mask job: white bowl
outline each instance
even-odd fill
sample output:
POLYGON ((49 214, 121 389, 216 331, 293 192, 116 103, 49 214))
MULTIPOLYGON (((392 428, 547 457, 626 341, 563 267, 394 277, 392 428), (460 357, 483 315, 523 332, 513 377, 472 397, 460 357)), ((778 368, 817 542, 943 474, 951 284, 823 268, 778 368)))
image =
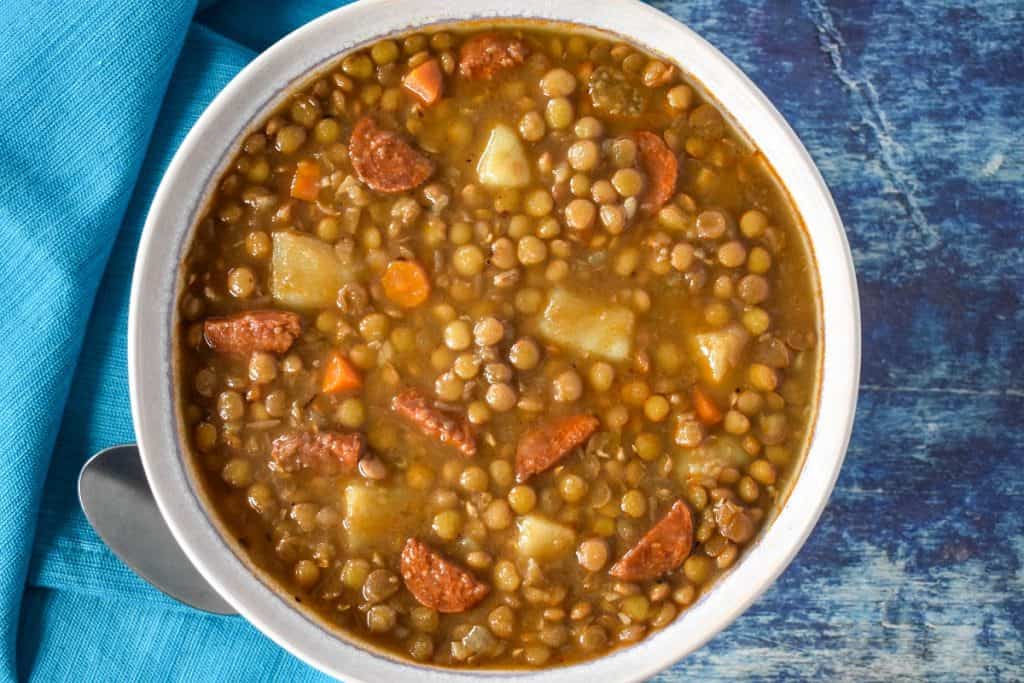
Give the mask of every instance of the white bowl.
POLYGON ((217 591, 256 627, 294 655, 326 673, 350 681, 421 681, 484 678, 491 681, 554 680, 564 683, 644 679, 694 651, 740 615, 788 565, 810 533, 828 499, 845 454, 855 409, 860 361, 859 308, 852 260, 838 213, 815 165, 785 120, 746 76, 710 44, 665 14, 633 0, 612 3, 589 0, 449 0, 445 3, 408 0, 364 0, 323 16, 282 39, 243 70, 210 105, 183 142, 166 173, 153 201, 138 252, 131 296, 128 355, 133 419, 147 476, 162 513, 184 551, 217 591), (584 24, 620 35, 674 61, 705 87, 771 162, 804 220, 818 268, 822 300, 823 359, 818 416, 807 456, 787 503, 773 522, 730 572, 669 626, 634 645, 589 662, 541 671, 490 671, 451 670, 417 666, 358 646, 330 631, 260 580, 229 547, 201 501, 181 444, 173 399, 172 340, 181 259, 197 216, 207 199, 210 180, 221 174, 245 135, 300 81, 344 52, 389 34, 438 23, 487 18, 525 18, 584 24))

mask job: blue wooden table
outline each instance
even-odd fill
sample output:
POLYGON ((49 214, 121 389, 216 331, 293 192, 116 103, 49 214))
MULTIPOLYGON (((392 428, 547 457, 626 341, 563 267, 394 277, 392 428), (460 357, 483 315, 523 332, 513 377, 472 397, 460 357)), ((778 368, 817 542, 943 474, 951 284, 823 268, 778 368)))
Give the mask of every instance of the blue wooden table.
MULTIPOLYGON (((862 302, 864 354, 860 403, 850 451, 830 505, 798 558, 758 603, 706 647, 658 677, 659 681, 805 680, 810 681, 1019 681, 1024 679, 1024 355, 1021 295, 1024 290, 1024 6, 1021 0, 831 0, 658 0, 655 4, 700 32, 747 72, 789 120, 819 165, 843 215, 856 261, 862 302)), ((318 676, 236 618, 210 617, 172 603, 119 566, 90 531, 74 503, 74 476, 88 452, 129 437, 125 391, 112 391, 124 370, 123 339, 108 330, 121 329, 132 257, 148 199, 180 138, 173 137, 202 107, 187 97, 168 97, 107 272, 90 328, 103 344, 86 344, 46 484, 22 614, 18 664, 23 677, 82 679, 96 667, 114 662, 127 680, 310 680, 318 676), (90 614, 109 614, 115 600, 122 600, 116 619, 96 625, 90 614), (158 633, 133 626, 160 624, 158 633)), ((286 31, 337 4, 331 0, 279 0, 220 0, 195 17, 169 91, 181 94, 221 85, 247 61, 286 31)))
POLYGON ((1020 304, 1024 287, 1024 3, 992 0, 979 2, 814 0, 713 1, 655 3, 703 34, 753 78, 791 123, 822 170, 844 220, 856 263, 863 315, 863 364, 859 407, 850 450, 830 504, 806 546, 773 588, 726 632, 658 680, 1023 680, 1024 676, 1024 318, 1020 304))

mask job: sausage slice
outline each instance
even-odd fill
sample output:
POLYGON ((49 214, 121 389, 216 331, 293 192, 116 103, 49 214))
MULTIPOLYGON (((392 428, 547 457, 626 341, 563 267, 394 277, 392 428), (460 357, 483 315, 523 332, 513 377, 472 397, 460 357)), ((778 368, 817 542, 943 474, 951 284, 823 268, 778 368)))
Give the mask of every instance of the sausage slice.
POLYGON ((627 581, 639 581, 653 579, 679 567, 691 552, 693 541, 692 518, 690 511, 684 502, 677 500, 670 509, 608 572, 611 576, 627 581))
POLYGON ((365 116, 356 123, 349 141, 349 156, 354 169, 361 181, 374 190, 385 193, 397 193, 414 189, 426 181, 434 171, 434 163, 423 154, 415 149, 401 136, 397 133, 379 128, 371 117, 365 116))
POLYGON ((418 428, 422 433, 443 443, 452 445, 468 458, 476 455, 476 443, 469 422, 464 416, 441 410, 435 407, 415 389, 409 389, 392 398, 392 409, 418 428))
POLYGON ((328 475, 355 470, 365 447, 363 436, 356 433, 348 434, 329 431, 322 431, 317 433, 303 432, 293 432, 284 434, 276 438, 272 444, 272 456, 281 469, 287 472, 293 472, 303 469, 313 469, 320 473, 328 475))
POLYGON ((461 46, 459 58, 459 72, 462 77, 474 80, 482 79, 487 80, 491 79, 500 71, 522 65, 531 52, 528 47, 522 40, 497 34, 482 34, 472 38, 461 46))
POLYGON ((249 353, 255 351, 282 353, 288 350, 301 333, 301 319, 297 314, 283 311, 263 310, 245 312, 231 316, 210 318, 204 322, 204 336, 207 343, 214 351, 225 353, 249 353))
POLYGON ((406 587, 417 601, 423 605, 442 613, 456 613, 465 611, 481 601, 489 593, 489 587, 475 578, 471 573, 447 559, 417 539, 411 538, 405 544, 400 557, 400 570, 406 587))
POLYGON ((641 198, 641 208, 648 213, 653 213, 662 207, 672 196, 676 187, 678 172, 678 161, 675 155, 668 147, 660 136, 648 131, 637 131, 633 135, 637 148, 640 164, 648 179, 648 185, 641 198))
POLYGON ((572 450, 583 443, 595 432, 599 425, 598 419, 591 415, 573 415, 554 418, 525 432, 518 442, 515 467, 516 479, 519 483, 523 483, 533 475, 544 471, 553 466, 572 450))

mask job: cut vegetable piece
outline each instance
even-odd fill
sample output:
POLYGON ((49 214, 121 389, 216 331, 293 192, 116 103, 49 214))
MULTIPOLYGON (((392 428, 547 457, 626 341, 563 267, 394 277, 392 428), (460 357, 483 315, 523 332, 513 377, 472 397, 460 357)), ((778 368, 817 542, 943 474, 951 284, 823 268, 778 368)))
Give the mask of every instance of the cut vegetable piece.
POLYGON ((303 160, 298 162, 291 184, 290 193, 292 197, 308 201, 315 201, 318 196, 321 177, 319 164, 314 160, 303 160))
POLYGON ((683 484, 687 484, 691 478, 711 477, 715 479, 724 467, 743 469, 751 462, 751 457, 734 437, 723 435, 709 437, 699 447, 680 449, 675 459, 675 468, 677 476, 683 484))
POLYGON ((715 425, 723 419, 722 413, 712 398, 699 386, 695 386, 691 392, 691 396, 695 411, 700 421, 706 425, 715 425))
POLYGON ((599 299, 586 298, 562 289, 555 289, 551 294, 538 326, 539 333, 549 342, 581 354, 597 356, 607 360, 625 361, 631 352, 635 319, 633 312, 627 308, 599 299))
POLYGON ((530 167, 519 136, 507 125, 497 125, 492 130, 477 166, 477 174, 481 183, 494 187, 524 187, 530 182, 530 167))
POLYGON ((381 282, 385 295, 394 303, 404 308, 413 308, 425 302, 430 295, 431 287, 429 278, 424 268, 416 261, 393 261, 387 267, 382 277, 381 282))
POLYGON ((428 106, 436 102, 441 97, 443 86, 443 75, 437 59, 430 59, 412 69, 403 77, 402 82, 403 87, 423 103, 428 106))
POLYGON ((694 341, 705 376, 711 381, 718 384, 736 367, 742 358, 743 352, 750 339, 749 333, 737 322, 719 330, 694 335, 694 341))
POLYGON ((281 231, 273 234, 273 246, 270 289, 272 296, 277 303, 293 308, 326 308, 335 306, 339 289, 353 279, 355 274, 341 264, 331 246, 313 237, 290 232, 281 231))
POLYGON ((518 519, 516 523, 517 533, 517 550, 521 555, 539 560, 552 560, 561 558, 572 551, 575 546, 575 534, 572 528, 553 521, 540 515, 532 514, 518 519))
POLYGON ((350 552, 363 552, 375 550, 383 552, 398 552, 405 540, 414 529, 419 513, 416 507, 419 503, 409 491, 399 488, 389 488, 353 483, 344 488, 344 526, 346 533, 347 545, 350 552))
POLYGON ((322 384, 322 393, 337 393, 357 389, 362 385, 361 378, 358 372, 340 351, 332 351, 327 359, 322 384))

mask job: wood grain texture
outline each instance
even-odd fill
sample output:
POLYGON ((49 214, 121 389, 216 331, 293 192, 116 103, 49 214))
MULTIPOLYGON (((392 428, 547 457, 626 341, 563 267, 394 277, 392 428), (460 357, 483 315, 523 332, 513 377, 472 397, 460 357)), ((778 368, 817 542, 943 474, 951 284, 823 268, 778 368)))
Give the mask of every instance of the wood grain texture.
POLYGON ((833 498, 813 535, 789 569, 755 606, 710 644, 656 679, 663 682, 691 680, 1024 681, 1024 351, 1021 298, 1024 287, 1024 139, 1020 127, 1024 93, 1024 5, 1018 2, 777 1, 655 2, 705 36, 749 74, 789 120, 822 170, 843 217, 855 257, 862 303, 864 352, 860 403, 851 447, 833 498))

